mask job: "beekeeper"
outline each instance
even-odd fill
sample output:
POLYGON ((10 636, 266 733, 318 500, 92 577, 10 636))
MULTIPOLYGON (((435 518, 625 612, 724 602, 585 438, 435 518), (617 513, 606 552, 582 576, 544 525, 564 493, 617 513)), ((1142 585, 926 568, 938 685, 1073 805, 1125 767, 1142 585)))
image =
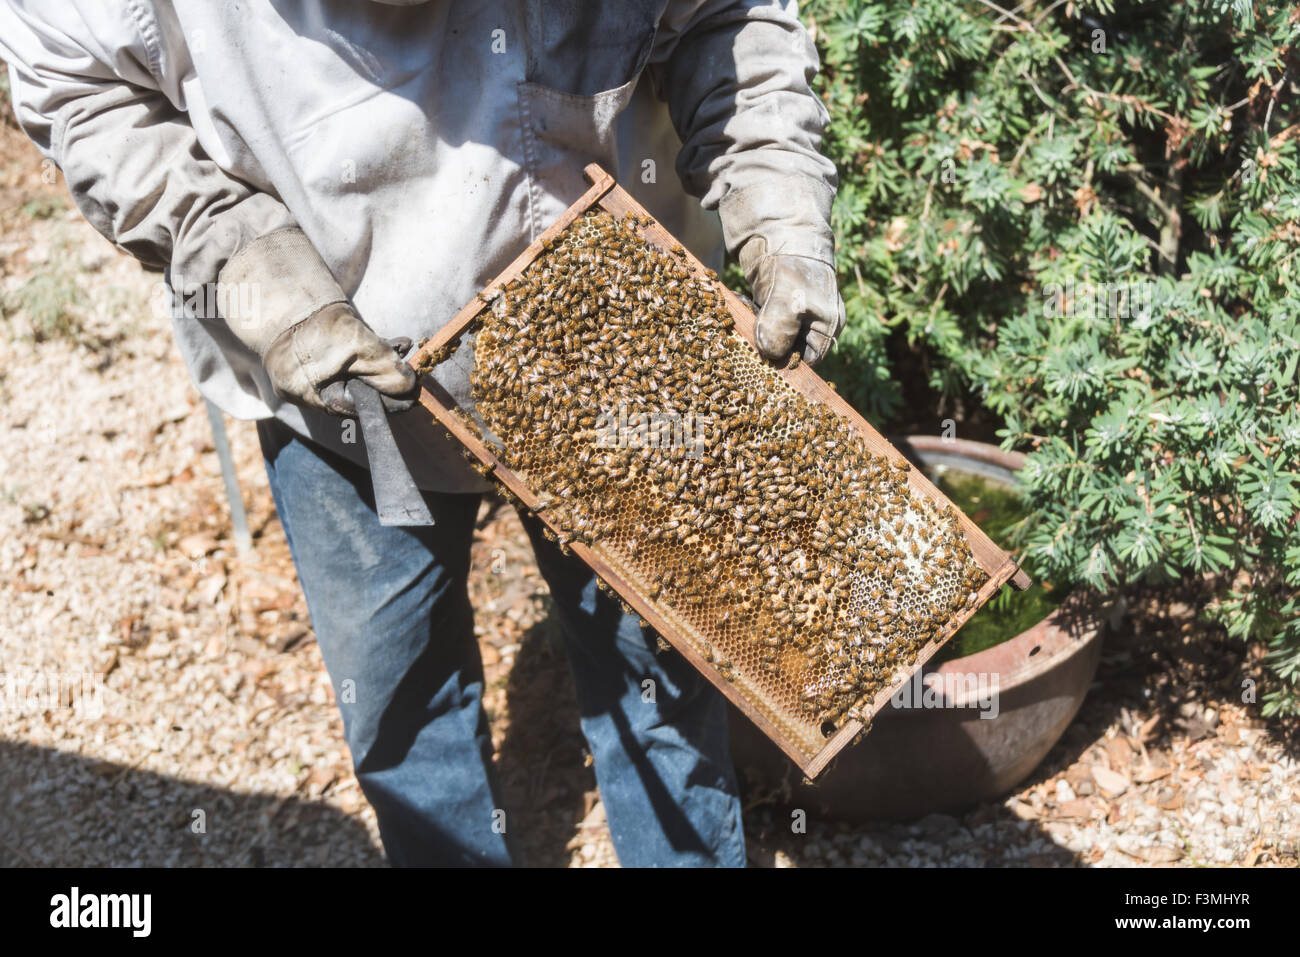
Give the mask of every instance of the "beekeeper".
MULTIPOLYGON (((364 0, 11 0, 0 6, 0 55, 9 63, 17 119, 45 155, 62 169, 77 207, 104 236, 146 264, 162 268, 181 308, 172 313, 177 341, 200 392, 234 417, 256 419, 273 492, 341 709, 358 779, 376 811, 387 854, 395 864, 508 864, 514 828, 498 791, 481 697, 484 680, 466 588, 470 544, 484 483, 421 412, 392 416, 394 432, 436 519, 432 528, 383 528, 377 520, 362 450, 341 402, 327 409, 320 390, 329 382, 356 377, 376 387, 394 411, 410 406, 416 378, 386 340, 430 336, 586 189, 582 167, 598 161, 704 260, 719 266, 723 247, 738 258, 760 306, 757 343, 769 357, 823 357, 844 322, 834 277, 829 215, 836 181, 833 165, 818 153, 827 111, 809 89, 818 58, 792 4, 768 0, 524 0, 381 3, 364 0)), ((615 848, 624 865, 744 865, 744 842, 722 697, 677 654, 656 654, 656 638, 601 591, 586 566, 562 554, 527 522, 540 569, 550 587, 574 674, 582 720, 615 848)), ((470 349, 463 349, 437 375, 456 399, 467 401, 470 349)))

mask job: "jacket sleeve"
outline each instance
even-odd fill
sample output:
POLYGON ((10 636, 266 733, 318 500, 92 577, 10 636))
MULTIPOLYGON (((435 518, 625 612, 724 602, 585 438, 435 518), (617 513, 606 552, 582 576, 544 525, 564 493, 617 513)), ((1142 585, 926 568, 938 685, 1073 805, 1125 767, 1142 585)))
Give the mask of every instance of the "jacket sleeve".
POLYGON ((815 47, 790 4, 772 0, 680 0, 670 3, 664 15, 650 68, 659 95, 664 99, 683 145, 676 166, 682 184, 708 208, 719 208, 728 249, 734 255, 747 240, 758 233, 786 251, 831 262, 830 210, 837 183, 835 167, 819 152, 828 112, 810 86, 819 66, 815 47))
POLYGON ((310 245, 304 243, 292 215, 277 199, 227 174, 205 153, 186 114, 162 94, 153 72, 158 54, 148 43, 148 26, 135 19, 140 6, 109 3, 82 9, 41 0, 0 3, 0 55, 9 63, 14 110, 20 124, 45 157, 62 169, 74 203, 89 222, 116 246, 148 265, 170 269, 169 284, 179 293, 214 281, 257 282, 261 299, 257 316, 225 317, 240 340, 261 354, 279 332, 342 294, 310 245), (288 249, 271 260, 282 272, 286 255, 308 258, 319 281, 266 298, 261 256, 246 255, 258 242, 288 249), (242 252, 233 269, 225 267, 242 252))

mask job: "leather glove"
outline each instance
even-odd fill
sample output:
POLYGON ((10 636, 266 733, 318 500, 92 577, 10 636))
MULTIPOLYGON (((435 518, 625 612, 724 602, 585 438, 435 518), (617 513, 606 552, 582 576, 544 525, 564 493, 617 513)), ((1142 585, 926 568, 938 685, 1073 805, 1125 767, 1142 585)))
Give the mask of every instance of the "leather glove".
POLYGON ((756 325, 756 342, 760 352, 772 361, 782 361, 797 349, 810 365, 817 363, 830 351, 845 322, 845 307, 839 294, 834 266, 804 256, 767 253, 763 237, 755 237, 741 249, 740 262, 759 307, 756 325))
POLYGON ((760 183, 728 193, 718 206, 728 250, 737 256, 759 307, 756 326, 756 343, 761 353, 772 361, 783 361, 797 348, 807 363, 815 364, 829 352, 845 323, 845 308, 839 294, 833 262, 833 237, 830 225, 830 208, 834 193, 828 185, 800 176, 783 177, 773 174, 760 183))
POLYGON ((418 385, 415 372, 403 359, 411 340, 383 340, 356 315, 322 258, 299 228, 288 227, 263 235, 239 251, 220 272, 222 317, 235 337, 258 356, 275 392, 292 403, 342 416, 355 413, 344 388, 330 386, 355 378, 377 389, 390 413, 411 408, 418 385))
POLYGON ((379 391, 388 412, 407 411, 413 404, 418 382, 414 370, 402 359, 413 343, 408 339, 383 340, 360 320, 346 303, 332 303, 279 335, 263 357, 263 365, 277 394, 296 404, 321 409, 336 415, 354 415, 355 409, 342 388, 329 388, 329 384, 358 379, 379 391))

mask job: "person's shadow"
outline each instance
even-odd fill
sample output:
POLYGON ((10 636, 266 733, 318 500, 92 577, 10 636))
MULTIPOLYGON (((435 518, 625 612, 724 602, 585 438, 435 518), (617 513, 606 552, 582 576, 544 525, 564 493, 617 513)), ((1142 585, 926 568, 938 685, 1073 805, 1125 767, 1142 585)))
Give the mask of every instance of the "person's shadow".
POLYGON ((595 799, 596 783, 593 769, 587 763, 587 745, 580 726, 576 694, 554 609, 549 602, 547 616, 529 629, 521 641, 519 651, 508 678, 507 691, 509 722, 497 756, 506 806, 516 835, 513 845, 516 865, 539 867, 566 867, 570 859, 570 842, 585 843, 593 835, 582 835, 580 825, 595 799))
POLYGON ((385 857, 361 822, 324 801, 257 792, 243 793, 15 741, 0 741, 0 867, 243 866, 385 866, 385 857))

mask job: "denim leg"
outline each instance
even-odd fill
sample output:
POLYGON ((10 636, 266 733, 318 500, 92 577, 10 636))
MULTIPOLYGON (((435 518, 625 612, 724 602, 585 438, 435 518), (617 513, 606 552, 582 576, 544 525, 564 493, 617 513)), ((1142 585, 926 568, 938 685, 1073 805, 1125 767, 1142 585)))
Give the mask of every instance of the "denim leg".
POLYGON ((379 525, 368 471, 302 439, 275 421, 262 421, 258 429, 273 495, 307 601, 312 621, 343 717, 345 732, 360 785, 374 807, 387 854, 394 865, 510 864, 488 729, 481 702, 483 675, 466 586, 470 548, 480 496, 425 493, 436 525, 426 528, 390 528, 379 525))
POLYGON ((676 651, 659 652, 656 632, 640 626, 638 616, 625 614, 617 597, 597 589, 595 574, 576 556, 566 555, 542 534, 540 521, 524 514, 523 518, 541 570, 555 601, 576 686, 583 732, 592 750, 597 781, 617 854, 622 866, 744 866, 746 860, 740 803, 729 748, 725 699, 676 651))

